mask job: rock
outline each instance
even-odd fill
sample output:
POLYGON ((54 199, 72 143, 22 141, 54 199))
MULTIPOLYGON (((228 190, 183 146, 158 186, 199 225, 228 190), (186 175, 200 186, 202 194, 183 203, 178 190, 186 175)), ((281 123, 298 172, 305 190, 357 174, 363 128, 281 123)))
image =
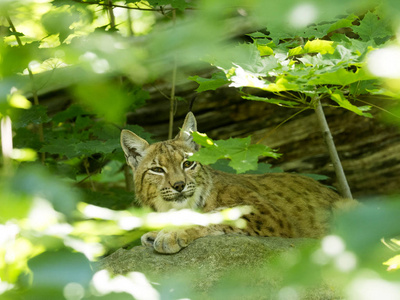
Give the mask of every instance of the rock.
MULTIPOLYGON (((167 298, 176 299, 181 297, 188 298, 188 294, 194 299, 279 299, 278 295, 284 275, 272 270, 274 264, 289 254, 298 251, 301 246, 309 246, 316 245, 318 241, 311 239, 298 239, 250 237, 244 236, 227 235, 223 236, 210 236, 198 239, 177 254, 158 254, 151 247, 137 246, 128 251, 122 248, 100 261, 97 267, 101 269, 107 269, 114 275, 135 271, 144 273, 150 281, 160 283, 161 290, 167 293, 174 292, 167 298)), ((320 288, 303 291, 301 299, 337 299, 338 297, 328 287, 318 287, 320 288)), ((162 293, 162 300, 166 295, 162 293)))

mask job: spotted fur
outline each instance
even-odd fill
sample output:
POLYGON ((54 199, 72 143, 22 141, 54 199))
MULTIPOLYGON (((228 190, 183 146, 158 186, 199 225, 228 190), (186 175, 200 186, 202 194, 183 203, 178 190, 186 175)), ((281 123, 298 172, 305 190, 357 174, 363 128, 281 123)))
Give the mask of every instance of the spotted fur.
POLYGON ((277 173, 258 175, 239 175, 220 172, 196 162, 188 161, 189 156, 199 148, 193 141, 190 132, 197 130, 194 114, 188 113, 181 131, 174 139, 161 142, 150 145, 144 140, 128 130, 123 130, 121 134, 121 143, 128 165, 133 169, 136 197, 142 205, 150 207, 159 212, 185 208, 196 209, 206 212, 214 211, 219 209, 247 205, 252 207, 252 211, 242 217, 247 223, 246 228, 239 228, 228 225, 195 226, 188 228, 170 231, 151 232, 142 236, 142 244, 154 247, 159 253, 175 253, 188 245, 194 240, 203 236, 233 233, 255 236, 304 237, 318 238, 328 232, 333 210, 336 206, 350 206, 354 202, 342 198, 332 190, 307 177, 285 173, 277 173))

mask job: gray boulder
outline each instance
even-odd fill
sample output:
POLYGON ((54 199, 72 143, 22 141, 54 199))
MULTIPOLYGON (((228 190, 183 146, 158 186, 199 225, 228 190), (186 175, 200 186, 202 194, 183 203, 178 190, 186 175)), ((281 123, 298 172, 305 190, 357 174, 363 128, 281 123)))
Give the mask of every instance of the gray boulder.
MULTIPOLYGON (((157 288, 162 295, 161 299, 177 299, 181 298, 202 299, 341 299, 331 289, 325 286, 309 289, 295 289, 283 286, 285 274, 277 273, 277 265, 292 257, 302 247, 308 247, 318 244, 318 240, 306 239, 267 238, 231 235, 211 236, 198 239, 177 254, 159 254, 150 247, 138 246, 130 250, 120 249, 100 261, 97 267, 101 269, 107 269, 113 274, 123 274, 134 271, 144 273, 151 282, 156 282, 160 284, 157 288)), ((306 276, 308 270, 304 270, 306 276)))

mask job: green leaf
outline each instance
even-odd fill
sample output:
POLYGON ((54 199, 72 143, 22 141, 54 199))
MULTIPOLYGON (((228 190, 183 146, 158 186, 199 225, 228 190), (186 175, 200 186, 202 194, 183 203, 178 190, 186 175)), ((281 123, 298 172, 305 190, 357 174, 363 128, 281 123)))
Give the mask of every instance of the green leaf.
MULTIPOLYGON (((243 71, 254 76, 265 76, 269 70, 270 71, 279 66, 277 58, 273 56, 269 56, 261 57, 260 52, 256 44, 252 43, 248 43, 244 44, 241 44, 235 47, 227 49, 226 51, 219 53, 214 57, 209 59, 210 63, 224 70, 226 75, 228 75, 232 68, 245 70, 243 71)), ((229 76, 226 76, 230 79, 229 76)))
POLYGON ((15 108, 11 110, 12 114, 11 113, 11 117, 13 121, 13 125, 15 128, 19 128, 26 127, 30 124, 41 124, 49 122, 52 119, 48 117, 47 112, 47 107, 40 105, 34 105, 27 109, 19 109, 15 108))
POLYGON ((388 266, 388 270, 392 271, 395 270, 399 270, 400 268, 400 255, 395 255, 395 256, 384 262, 383 264, 388 266))
POLYGON ((286 78, 282 77, 275 82, 277 83, 272 83, 268 84, 264 87, 262 87, 262 89, 267 91, 274 92, 279 92, 291 90, 297 90, 299 89, 299 85, 298 84, 289 82, 286 78))
POLYGON ((265 34, 260 32, 255 32, 253 33, 247 34, 247 36, 249 36, 253 38, 265 38, 269 36, 265 34))
POLYGON ((268 98, 250 95, 246 95, 241 97, 247 100, 260 101, 278 105, 279 106, 286 106, 293 107, 297 105, 299 105, 299 103, 294 101, 285 100, 273 98, 268 98))
POLYGON ((358 18, 356 15, 352 14, 347 17, 343 19, 341 19, 337 21, 329 27, 327 33, 329 33, 338 29, 348 27, 352 27, 353 25, 352 23, 358 18))
POLYGON ((42 147, 39 151, 40 152, 44 152, 55 155, 58 155, 62 157, 65 156, 69 159, 78 156, 75 145, 80 141, 78 139, 68 137, 70 138, 55 138, 48 141, 47 144, 42 147))
POLYGON ((391 32, 388 22, 382 19, 379 19, 377 15, 369 11, 364 17, 359 26, 354 26, 353 31, 358 34, 363 41, 374 40, 378 38, 384 38, 393 35, 392 30, 391 32))
POLYGON ((29 299, 43 299, 47 298, 52 299, 63 299, 64 289, 67 284, 72 283, 79 284, 84 288, 88 287, 90 281, 93 275, 88 259, 81 253, 74 253, 66 249, 63 249, 58 251, 47 251, 29 260, 28 265, 33 274, 32 288, 26 292, 29 299))
POLYGON ((86 115, 90 114, 79 105, 75 104, 73 104, 66 109, 57 113, 58 114, 54 115, 53 120, 55 123, 65 122, 66 120, 70 120, 79 116, 86 115))
POLYGON ((9 76, 14 76, 19 73, 21 73, 27 68, 29 63, 34 60, 39 61, 43 60, 46 56, 48 50, 46 49, 40 48, 40 43, 36 41, 35 42, 27 43, 22 46, 13 46, 1 45, 0 50, 1 59, 0 70, 0 75, 3 75, 3 78, 9 76))
POLYGON ((258 156, 266 156, 276 158, 278 158, 280 155, 270 148, 264 145, 258 144, 250 144, 251 139, 250 136, 246 138, 231 138, 227 140, 220 140, 214 141, 205 135, 197 132, 192 133, 195 142, 204 147, 202 148, 191 156, 190 160, 197 161, 204 164, 210 164, 214 163, 219 159, 230 159, 229 166, 236 170, 239 173, 243 173, 249 170, 257 170, 258 156))
POLYGON ((94 140, 77 143, 75 146, 76 154, 76 156, 82 156, 80 155, 89 156, 98 153, 106 154, 110 154, 111 153, 117 149, 120 149, 120 142, 118 138, 114 139, 111 139, 104 142, 99 140, 94 140))
POLYGON ((229 83, 229 81, 226 77, 226 75, 222 72, 216 72, 218 73, 214 73, 210 79, 200 77, 196 75, 197 76, 192 76, 187 79, 192 80, 199 84, 199 86, 196 90, 198 93, 209 90, 215 90, 220 87, 228 83, 229 83))
MULTIPOLYGON (((171 5, 171 7, 179 9, 183 11, 184 10, 188 7, 191 7, 190 3, 188 3, 184 0, 148 0, 148 3, 152 6, 154 7, 159 6, 171 5)), ((137 2, 136 0, 135 2, 137 2)))
POLYGON ((258 43, 257 48, 259 51, 261 56, 272 55, 273 53, 273 49, 270 47, 266 45, 259 45, 258 43))
POLYGON ((364 112, 370 110, 371 106, 366 106, 358 107, 352 104, 345 98, 343 94, 340 90, 337 90, 332 93, 331 94, 331 99, 338 103, 340 107, 344 108, 362 116, 372 118, 372 116, 370 113, 366 113, 364 112))
POLYGON ((43 15, 41 20, 42 24, 46 31, 50 34, 59 34, 59 38, 61 43, 74 31, 70 28, 73 23, 79 21, 79 16, 71 12, 68 7, 60 7, 49 11, 43 15))
POLYGON ((23 197, 27 196, 32 197, 39 197, 49 201, 53 205, 54 209, 70 217, 75 210, 77 201, 79 201, 79 195, 77 191, 70 186, 63 183, 56 176, 49 174, 42 166, 37 165, 24 168, 20 168, 10 183, 10 187, 16 192, 23 197))
POLYGON ((305 53, 303 47, 301 46, 296 47, 294 48, 289 50, 288 56, 292 56, 304 54, 305 53))
POLYGON ((313 79, 308 82, 309 85, 318 85, 323 84, 334 85, 338 85, 345 86, 357 81, 366 80, 374 78, 363 69, 359 69, 355 72, 345 70, 345 69, 341 68, 334 72, 330 73, 324 73, 316 76, 318 78, 313 79))
POLYGON ((75 87, 74 92, 75 96, 85 105, 91 108, 91 110, 100 116, 104 117, 106 120, 114 123, 121 124, 125 121, 125 114, 129 106, 136 102, 135 94, 127 96, 128 93, 116 85, 108 81, 95 81, 97 82, 86 83, 75 87))
POLYGON ((328 53, 332 54, 335 50, 336 49, 332 46, 334 42, 330 41, 322 40, 317 39, 312 41, 307 41, 307 42, 304 47, 304 52, 307 53, 319 53, 324 54, 328 53))
POLYGON ((332 41, 321 40, 317 39, 316 40, 308 41, 307 42, 304 46, 305 47, 299 46, 289 50, 289 56, 291 56, 310 53, 318 53, 323 54, 330 53, 330 54, 334 53, 335 49, 332 45, 334 45, 332 41))
POLYGON ((0 202, 0 223, 6 223, 7 220, 14 219, 21 219, 26 218, 30 210, 32 202, 30 198, 25 196, 16 195, 11 191, 9 189, 9 185, 10 183, 3 178, 0 178, 3 181, 0 185, 0 198, 4 200, 0 202))

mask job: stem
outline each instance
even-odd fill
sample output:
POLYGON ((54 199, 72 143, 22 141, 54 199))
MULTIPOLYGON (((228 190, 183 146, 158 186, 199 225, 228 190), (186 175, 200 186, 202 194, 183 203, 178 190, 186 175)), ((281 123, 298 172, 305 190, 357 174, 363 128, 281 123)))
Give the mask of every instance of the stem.
POLYGON ((95 172, 94 173, 90 173, 89 168, 90 164, 89 163, 88 158, 85 158, 83 162, 83 165, 88 176, 86 177, 89 178, 92 190, 93 191, 95 192, 96 190, 93 180, 92 181, 91 177, 95 172))
POLYGON ((11 159, 13 147, 12 134, 12 126, 11 119, 7 116, 2 116, 0 128, 1 126, 1 144, 3 160, 3 168, 4 174, 8 174, 11 170, 12 166, 12 159, 11 159))
POLYGON ((107 9, 109 16, 110 24, 110 26, 113 30, 115 27, 115 16, 113 10, 113 5, 112 0, 107 0, 107 9))
MULTIPOLYGON (((170 11, 171 10, 175 10, 172 8, 167 9, 163 8, 143 8, 136 6, 137 7, 123 5, 113 4, 112 3, 112 7, 116 7, 120 8, 138 10, 147 11, 151 11, 162 12, 166 10, 170 11)), ((72 0, 72 1, 83 4, 105 6, 110 6, 107 4, 101 3, 94 1, 88 1, 76 0, 72 0)), ((188 7, 184 9, 187 10, 197 10, 197 9, 192 7, 188 7)))
POLYGON ((291 116, 280 123, 274 128, 270 131, 263 135, 261 139, 260 139, 255 143, 258 144, 262 142, 262 141, 274 133, 277 129, 290 120, 299 114, 308 109, 310 108, 308 107, 304 107, 306 108, 303 108, 299 111, 292 115, 291 116))
MULTIPOLYGON (((33 73, 28 64, 27 68, 31 84, 31 89, 33 97, 34 103, 34 105, 39 105, 39 100, 37 90, 34 79, 34 77, 33 73)), ((20 47, 24 47, 23 46, 22 42, 17 33, 17 31, 11 19, 7 13, 6 16, 7 22, 8 22, 12 32, 15 33, 15 37, 17 42, 20 47)), ((37 129, 38 127, 38 133, 40 142, 44 143, 44 139, 43 124, 38 124, 37 129)), ((42 164, 44 164, 45 158, 45 154, 43 151, 41 154, 41 160, 42 164)))
POLYGON ((130 10, 126 10, 127 16, 128 30, 129 36, 134 36, 134 32, 132 28, 133 23, 132 19, 131 12, 130 10))
POLYGON ((130 172, 130 169, 128 165, 125 165, 123 170, 124 172, 125 181, 126 189, 128 192, 132 192, 134 191, 133 184, 132 176, 130 172))
MULTIPOLYGON (((176 82, 177 64, 176 53, 173 58, 173 63, 172 80, 172 84, 170 98, 170 109, 169 124, 168 139, 172 139, 173 129, 174 118, 175 106, 175 90, 176 82)), ((173 25, 175 26, 176 17, 176 13, 174 9, 172 13, 173 25)))
POLYGON ((324 140, 327 146, 330 157, 333 164, 336 175, 338 181, 340 194, 345 198, 351 199, 353 198, 340 160, 334 143, 333 138, 324 114, 321 102, 319 99, 317 105, 315 109, 318 121, 322 131, 324 140))

